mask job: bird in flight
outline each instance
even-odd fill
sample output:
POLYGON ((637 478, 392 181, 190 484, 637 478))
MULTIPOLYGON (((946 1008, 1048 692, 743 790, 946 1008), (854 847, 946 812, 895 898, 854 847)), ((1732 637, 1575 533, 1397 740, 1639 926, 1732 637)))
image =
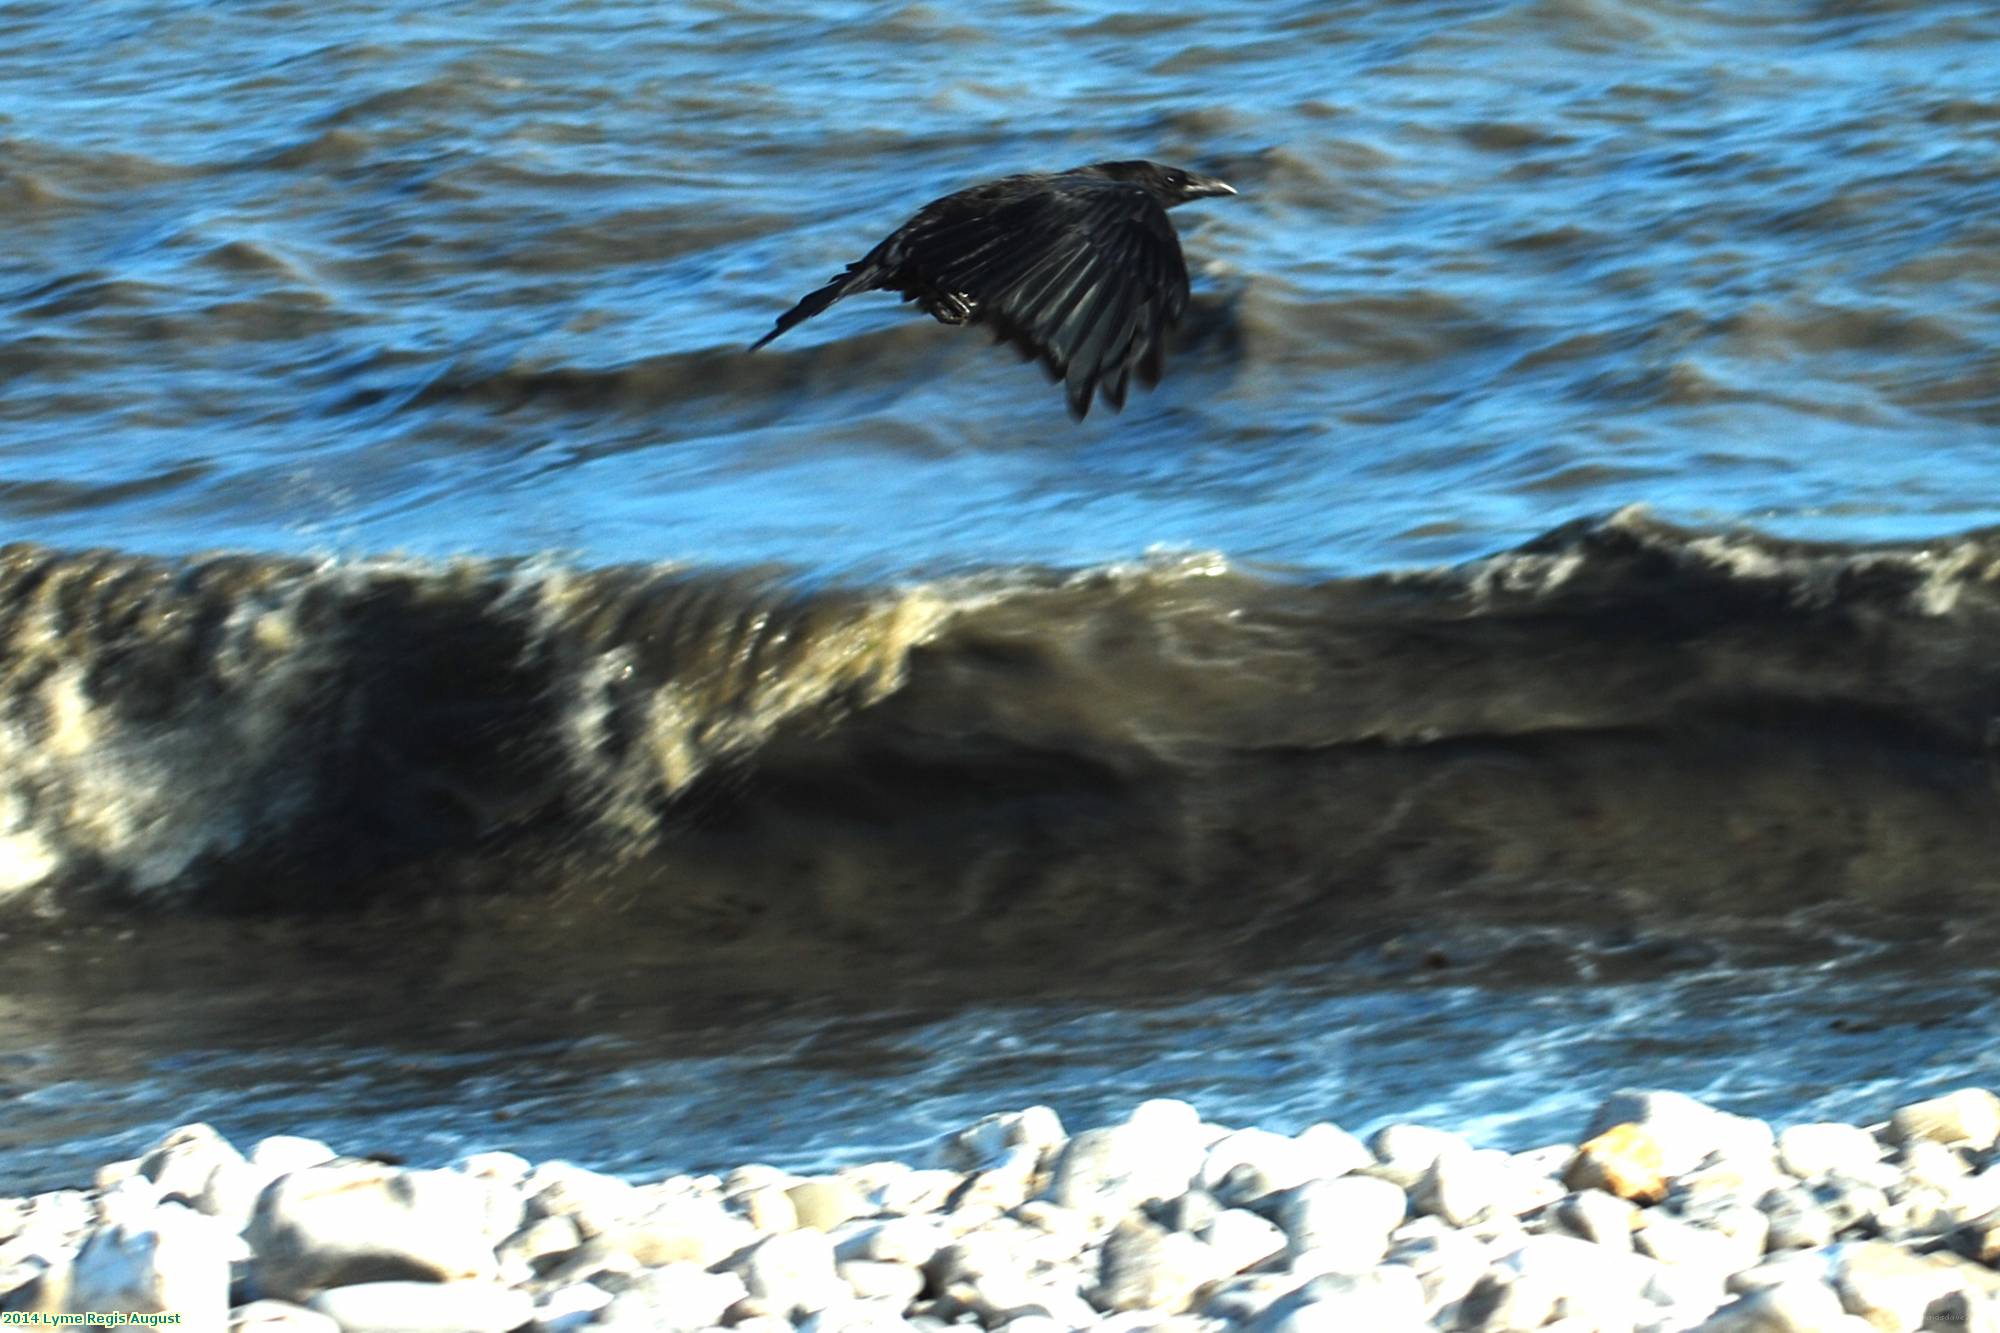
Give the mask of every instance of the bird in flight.
POLYGON ((1195 199, 1237 193, 1226 183, 1177 168, 1139 160, 1102 162, 1060 172, 1013 175, 967 188, 929 203, 865 255, 778 318, 775 327, 748 350, 754 351, 848 295, 877 290, 894 291, 943 324, 982 324, 1064 383, 1069 411, 1081 420, 1098 392, 1117 411, 1134 373, 1150 388, 1161 376, 1165 337, 1180 319, 1189 300, 1189 279, 1181 247, 1167 210, 1195 199))

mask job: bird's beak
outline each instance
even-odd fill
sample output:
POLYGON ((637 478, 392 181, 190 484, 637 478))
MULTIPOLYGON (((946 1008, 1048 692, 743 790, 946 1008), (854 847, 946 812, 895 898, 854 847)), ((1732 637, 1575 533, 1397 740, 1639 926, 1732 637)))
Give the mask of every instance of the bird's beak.
POLYGON ((1185 191, 1186 197, 1193 198, 1234 195, 1238 193, 1232 186, 1218 179, 1190 174, 1185 191))

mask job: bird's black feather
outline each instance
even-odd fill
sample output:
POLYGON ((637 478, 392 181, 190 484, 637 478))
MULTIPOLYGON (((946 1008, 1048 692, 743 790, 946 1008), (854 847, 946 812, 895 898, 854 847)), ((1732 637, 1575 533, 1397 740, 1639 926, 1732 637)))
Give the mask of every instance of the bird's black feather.
POLYGON ((1190 199, 1235 192, 1219 182, 1148 162, 1111 162, 1055 173, 1006 177, 935 200, 839 275, 786 312, 752 351, 848 295, 871 290, 892 290, 942 321, 984 325, 1063 382, 1069 410, 1081 419, 1099 394, 1115 410, 1122 408, 1132 376, 1150 388, 1160 379, 1166 340, 1190 300, 1188 270, 1167 210, 1190 199))

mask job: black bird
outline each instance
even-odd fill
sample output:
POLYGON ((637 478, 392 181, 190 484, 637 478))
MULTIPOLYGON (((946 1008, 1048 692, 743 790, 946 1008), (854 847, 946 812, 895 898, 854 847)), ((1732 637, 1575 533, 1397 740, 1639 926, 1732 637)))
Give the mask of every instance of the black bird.
POLYGON ((803 298, 748 350, 754 351, 844 297, 873 290, 892 290, 944 324, 983 324, 1064 382, 1070 412, 1083 419, 1098 389, 1114 410, 1122 408, 1133 371, 1150 388, 1161 376, 1165 336, 1180 319, 1190 296, 1186 264, 1167 210, 1194 199, 1237 193, 1230 185, 1177 168, 1139 160, 1096 163, 1061 172, 1016 175, 983 183, 933 201, 828 284, 803 298))

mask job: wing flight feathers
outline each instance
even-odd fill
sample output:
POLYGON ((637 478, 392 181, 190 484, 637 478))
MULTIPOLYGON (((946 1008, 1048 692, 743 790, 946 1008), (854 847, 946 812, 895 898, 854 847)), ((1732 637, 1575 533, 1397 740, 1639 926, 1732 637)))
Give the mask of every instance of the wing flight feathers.
POLYGON ((1123 408, 1132 378, 1149 387, 1161 377, 1166 339, 1184 312, 1190 295, 1186 264, 1164 204, 1147 187, 1090 168, 1051 177, 1011 177, 936 200, 836 279, 802 299, 751 350, 761 346, 850 293, 878 289, 893 290, 946 322, 983 324, 1063 382, 1070 413, 1082 419, 1098 395, 1115 410, 1123 408))

